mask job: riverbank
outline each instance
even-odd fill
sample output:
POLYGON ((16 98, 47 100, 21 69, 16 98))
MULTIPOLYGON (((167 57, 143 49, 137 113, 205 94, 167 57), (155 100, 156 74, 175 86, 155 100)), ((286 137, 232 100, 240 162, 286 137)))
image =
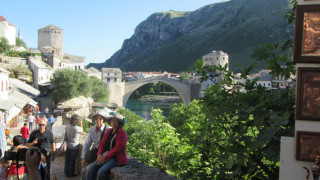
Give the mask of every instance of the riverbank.
POLYGON ((171 96, 155 95, 144 95, 146 96, 143 96, 138 100, 151 102, 153 101, 162 102, 175 102, 179 100, 181 98, 178 96, 171 96))

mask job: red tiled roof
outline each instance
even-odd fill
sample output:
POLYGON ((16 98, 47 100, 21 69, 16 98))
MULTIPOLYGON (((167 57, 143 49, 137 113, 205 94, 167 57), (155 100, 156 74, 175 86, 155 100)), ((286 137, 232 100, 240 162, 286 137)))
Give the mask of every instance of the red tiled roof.
POLYGON ((160 72, 152 72, 152 74, 163 74, 160 72))
POLYGON ((8 25, 15 27, 16 26, 8 22, 8 25))
POLYGON ((7 20, 2 16, 0 14, 0 20, 5 21, 7 20))

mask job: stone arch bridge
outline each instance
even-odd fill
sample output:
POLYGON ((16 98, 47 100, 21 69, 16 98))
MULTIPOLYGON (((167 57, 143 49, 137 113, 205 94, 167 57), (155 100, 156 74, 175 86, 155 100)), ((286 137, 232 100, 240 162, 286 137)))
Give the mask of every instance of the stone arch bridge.
POLYGON ((121 83, 110 83, 106 86, 109 90, 109 103, 116 103, 120 106, 125 106, 131 94, 140 87, 146 84, 154 82, 162 82, 169 85, 170 86, 174 89, 175 89, 181 98, 184 104, 189 104, 193 99, 197 99, 201 96, 200 95, 201 84, 197 83, 189 83, 182 81, 172 79, 163 77, 153 77, 149 78, 140 79, 132 81, 131 81, 120 84, 121 83))

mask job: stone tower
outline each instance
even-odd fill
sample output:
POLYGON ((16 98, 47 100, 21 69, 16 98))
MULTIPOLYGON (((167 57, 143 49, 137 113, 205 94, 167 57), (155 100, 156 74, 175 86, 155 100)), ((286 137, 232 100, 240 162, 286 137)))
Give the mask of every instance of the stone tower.
MULTIPOLYGON (((224 51, 212 51, 211 53, 207 54, 202 57, 203 63, 203 65, 207 65, 212 66, 216 65, 217 66, 221 65, 223 68, 228 62, 229 64, 229 59, 228 54, 223 52, 224 51)), ((229 68, 230 67, 227 67, 227 71, 229 68)))
POLYGON ((56 26, 50 25, 38 30, 38 49, 41 50, 45 47, 49 47, 53 48, 54 53, 54 57, 55 56, 60 59, 63 59, 63 30, 56 26))

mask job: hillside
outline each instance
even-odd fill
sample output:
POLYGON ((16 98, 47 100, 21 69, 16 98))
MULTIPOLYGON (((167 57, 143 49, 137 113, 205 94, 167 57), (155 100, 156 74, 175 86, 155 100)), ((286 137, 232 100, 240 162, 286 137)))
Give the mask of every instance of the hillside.
MULTIPOLYGON (((180 12, 172 11, 155 13, 139 24, 131 38, 124 41, 121 49, 111 56, 105 63, 89 64, 88 67, 94 66, 100 69, 103 67, 118 67, 125 71, 163 71, 178 72, 185 71, 191 68, 196 60, 213 50, 221 50, 229 54, 230 70, 236 70, 236 65, 245 66, 256 60, 249 58, 255 48, 259 47, 260 43, 275 42, 293 37, 293 26, 288 24, 284 16, 289 9, 289 0, 232 0, 213 4, 206 6, 191 12, 180 12)), ((263 62, 258 62, 257 69, 265 68, 263 62)))

